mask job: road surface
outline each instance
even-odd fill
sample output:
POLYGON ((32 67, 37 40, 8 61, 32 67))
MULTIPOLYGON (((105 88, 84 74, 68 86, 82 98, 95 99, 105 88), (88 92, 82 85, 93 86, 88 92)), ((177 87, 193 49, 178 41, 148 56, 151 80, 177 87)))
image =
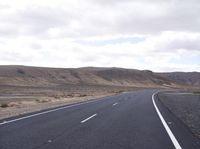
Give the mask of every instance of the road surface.
POLYGON ((198 141, 184 125, 170 112, 161 104, 156 95, 154 90, 143 90, 141 91, 136 91, 129 93, 124 93, 119 95, 102 98, 90 101, 61 107, 11 118, 0 121, 0 149, 171 149, 176 148, 195 149, 199 149, 198 141))

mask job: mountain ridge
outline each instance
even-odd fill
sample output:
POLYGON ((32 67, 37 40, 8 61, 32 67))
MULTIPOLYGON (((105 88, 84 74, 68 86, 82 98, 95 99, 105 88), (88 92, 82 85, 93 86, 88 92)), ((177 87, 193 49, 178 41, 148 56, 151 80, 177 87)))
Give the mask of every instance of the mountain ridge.
POLYGON ((89 84, 100 85, 123 86, 156 87, 172 86, 170 87, 181 85, 200 86, 200 72, 181 72, 163 73, 159 73, 148 70, 144 70, 130 69, 114 67, 92 67, 70 68, 61 68, 39 67, 32 66, 12 65, 0 65, 0 84, 3 85, 36 86, 49 86, 71 84, 89 84))

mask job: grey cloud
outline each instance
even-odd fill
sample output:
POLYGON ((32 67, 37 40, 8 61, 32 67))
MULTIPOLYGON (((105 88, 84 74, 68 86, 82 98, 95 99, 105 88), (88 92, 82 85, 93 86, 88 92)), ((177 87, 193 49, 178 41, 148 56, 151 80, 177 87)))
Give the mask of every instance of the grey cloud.
POLYGON ((28 56, 24 56, 21 54, 17 52, 12 51, 14 52, 8 51, 6 52, 1 52, 0 58, 0 62, 10 62, 14 63, 19 62, 24 62, 22 63, 26 62, 30 62, 33 58, 34 57, 28 56))
POLYGON ((195 0, 189 1, 185 0, 181 1, 179 0, 161 1, 157 0, 149 1, 145 0, 139 1, 140 0, 134 1, 129 0, 123 1, 106 1, 102 0, 98 3, 106 3, 104 4, 110 3, 109 6, 100 5, 97 7, 92 8, 93 6, 92 4, 90 9, 86 10, 85 13, 81 14, 81 18, 78 21, 82 26, 74 31, 77 36, 96 36, 107 35, 130 34, 156 34, 165 31, 187 31, 200 32, 200 16, 199 18, 200 10, 200 2, 195 0), (114 3, 119 3, 116 5, 111 5, 114 3))
MULTIPOLYGON (((103 5, 112 4, 112 5, 116 4, 129 3, 139 2, 148 3, 146 2, 151 3, 167 3, 182 2, 188 2, 188 0, 164 0, 166 1, 160 0, 150 0, 152 1, 146 0, 88 0, 92 3, 99 4, 99 5, 103 5)), ((200 0, 190 0, 190 2, 197 2, 200 0)))
POLYGON ((1 5, 0 3, 0 11, 2 11, 2 10, 10 8, 10 6, 8 5, 1 5))
POLYGON ((181 32, 165 32, 157 36, 153 36, 155 37, 149 38, 147 39, 147 43, 151 45, 151 43, 155 43, 153 45, 154 52, 158 53, 162 52, 167 53, 175 52, 180 50, 195 51, 200 52, 200 33, 196 33, 188 32, 189 33, 181 32))
POLYGON ((200 38, 192 40, 188 39, 180 39, 171 41, 168 45, 165 45, 164 49, 173 50, 183 49, 188 50, 193 50, 200 51, 200 38))
POLYGON ((145 34, 153 34, 168 30, 175 31, 200 31, 200 18, 198 14, 200 13, 200 2, 194 3, 193 2, 195 1, 174 1, 169 3, 165 2, 161 4, 159 3, 149 2, 143 1, 140 3, 136 3, 141 5, 138 6, 138 8, 136 4, 132 3, 128 4, 124 6, 119 6, 115 7, 114 11, 118 12, 121 8, 121 12, 117 15, 113 21, 112 26, 109 27, 116 32, 126 34, 138 33, 145 34))
POLYGON ((67 16, 65 11, 60 9, 55 9, 47 7, 31 6, 30 6, 23 9, 19 9, 14 12, 16 13, 9 14, 5 14, 1 15, 0 20, 1 21, 0 26, 0 35, 4 35, 5 34, 9 35, 10 34, 14 36, 15 35, 33 35, 31 36, 38 35, 44 35, 48 30, 50 28, 67 26, 69 19, 67 16))
POLYGON ((19 12, 16 21, 17 22, 21 24, 21 23, 26 25, 28 29, 32 32, 36 32, 34 33, 40 32, 38 33, 44 32, 48 29, 52 27, 59 27, 63 26, 67 24, 67 19, 65 16, 64 12, 63 12, 60 10, 53 9, 49 8, 41 7, 35 7, 31 8, 31 7, 19 12))
POLYGON ((124 0, 126 1, 118 0, 90 0, 85 2, 87 5, 67 6, 66 5, 64 10, 62 7, 48 7, 33 5, 35 6, 29 6, 22 9, 17 9, 11 14, 4 14, 0 15, 0 35, 13 35, 41 36, 48 38, 47 31, 51 28, 58 28, 63 32, 59 35, 62 37, 69 37, 76 38, 74 37, 97 36, 107 35, 140 34, 156 34, 161 32, 170 30, 173 31, 193 31, 200 32, 200 2, 196 0, 171 0, 167 1, 159 0, 151 0, 153 1, 145 0, 124 0))
POLYGON ((8 23, 3 22, 5 23, 4 24, 0 23, 0 37, 5 37, 3 38, 7 37, 5 38, 16 37, 19 33, 19 31, 17 27, 12 24, 8 23))
POLYGON ((42 45, 41 45, 37 43, 32 43, 31 45, 30 43, 30 48, 35 50, 39 50, 42 49, 42 45))
POLYGON ((123 3, 127 3, 132 1, 133 3, 133 0, 89 0, 90 2, 96 5, 110 6, 119 4, 123 3))

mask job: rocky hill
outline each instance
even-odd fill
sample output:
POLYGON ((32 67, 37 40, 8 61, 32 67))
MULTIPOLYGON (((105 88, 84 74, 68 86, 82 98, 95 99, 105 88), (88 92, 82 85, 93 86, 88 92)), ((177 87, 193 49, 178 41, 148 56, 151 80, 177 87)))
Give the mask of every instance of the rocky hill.
POLYGON ((70 85, 82 84, 82 85, 86 84, 93 85, 102 85, 121 86, 144 87, 154 87, 175 86, 179 84, 184 85, 196 85, 196 86, 200 85, 200 73, 185 73, 181 72, 177 73, 155 73, 151 71, 147 70, 142 70, 144 71, 132 69, 112 68, 98 68, 94 67, 74 68, 52 68, 40 67, 18 66, 9 66, 0 66, 0 85, 24 86, 47 86, 70 85))

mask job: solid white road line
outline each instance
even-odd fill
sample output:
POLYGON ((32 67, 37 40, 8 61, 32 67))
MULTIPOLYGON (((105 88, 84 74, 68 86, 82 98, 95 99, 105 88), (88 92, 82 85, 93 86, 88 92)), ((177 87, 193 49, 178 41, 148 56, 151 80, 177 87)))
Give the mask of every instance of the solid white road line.
POLYGON ((154 97, 157 93, 157 92, 153 94, 152 97, 153 104, 161 121, 170 138, 172 142, 176 149, 182 149, 182 148, 178 142, 174 135, 167 124, 160 112, 155 102, 154 97))
POLYGON ((113 106, 117 105, 119 103, 114 103, 113 106))
POLYGON ((90 119, 96 116, 98 114, 93 114, 93 115, 81 121, 81 123, 84 123, 90 119))
POLYGON ((94 100, 92 101, 88 101, 84 102, 71 105, 68 105, 63 107, 57 108, 50 110, 34 114, 30 115, 15 119, 1 122, 0 125, 0 126, 3 125, 14 122, 22 120, 33 117, 49 113, 57 111, 68 108, 76 106, 85 104, 95 102, 100 100, 94 100))

